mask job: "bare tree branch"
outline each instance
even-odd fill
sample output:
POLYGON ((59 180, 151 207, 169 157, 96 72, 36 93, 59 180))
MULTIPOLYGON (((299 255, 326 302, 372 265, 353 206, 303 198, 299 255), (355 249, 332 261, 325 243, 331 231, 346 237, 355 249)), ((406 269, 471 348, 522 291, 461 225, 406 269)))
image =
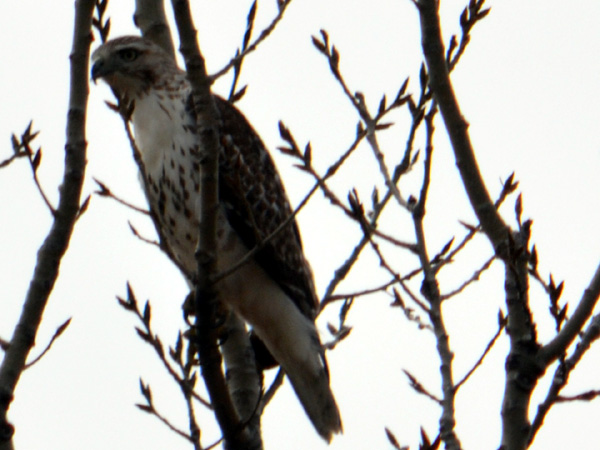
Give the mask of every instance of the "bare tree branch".
POLYGON ((170 347, 169 354, 181 373, 177 373, 171 362, 167 359, 167 355, 161 340, 154 332, 151 325, 151 306, 148 300, 141 311, 136 297, 129 283, 127 283, 127 296, 124 298, 117 296, 117 300, 124 309, 135 314, 143 326, 143 330, 136 327, 137 334, 144 342, 151 346, 157 355, 167 372, 178 385, 181 389, 185 397, 192 397, 207 408, 212 409, 212 405, 193 390, 191 379, 192 376, 191 371, 193 364, 183 361, 183 339, 181 334, 178 336, 177 343, 174 349, 170 347))
POLYGON ((140 379, 140 389, 145 400, 146 400, 146 404, 135 404, 139 409, 155 417, 174 433, 182 437, 194 445, 195 450, 202 450, 198 439, 185 432, 174 425, 164 416, 157 410, 152 399, 152 393, 150 385, 144 383, 142 379, 140 379))
POLYGON ((250 44, 246 43, 245 48, 237 52, 235 57, 232 58, 224 67, 214 74, 210 75, 211 82, 213 82, 226 73, 233 67, 240 65, 246 56, 256 50, 261 43, 267 38, 268 38, 283 18, 286 8, 288 7, 292 0, 279 0, 278 5, 279 9, 277 14, 266 28, 264 28, 256 40, 250 44))
POLYGON ((423 270, 423 280, 421 292, 430 305, 429 316, 435 334, 440 362, 440 370, 442 381, 442 414, 440 418, 440 437, 447 449, 459 450, 462 446, 454 430, 455 424, 455 413, 454 402, 456 392, 453 379, 452 367, 453 353, 450 348, 448 336, 443 319, 442 308, 442 301, 436 276, 430 261, 427 250, 424 228, 425 205, 427 198, 430 182, 431 165, 433 150, 432 140, 434 131, 433 120, 435 116, 436 109, 433 104, 429 112, 425 117, 426 131, 426 154, 424 162, 424 175, 419 199, 413 207, 413 220, 420 263, 423 270))
POLYGON ((506 325, 506 319, 500 310, 498 318, 498 329, 495 334, 492 338, 488 343, 482 354, 473 366, 463 377, 460 381, 456 383, 455 388, 457 390, 464 384, 482 363, 485 358, 490 351, 497 340, 500 336, 502 332, 506 325))
POLYGON ((397 186, 397 183, 393 181, 376 137, 376 131, 390 126, 390 124, 380 124, 380 119, 388 112, 392 109, 400 106, 409 101, 410 96, 404 96, 404 91, 407 89, 408 79, 403 85, 395 101, 390 108, 386 108, 386 102, 385 97, 381 100, 378 114, 374 118, 370 113, 367 107, 365 99, 362 93, 358 92, 353 95, 341 73, 339 66, 340 56, 338 51, 334 45, 330 45, 329 40, 329 36, 325 30, 321 30, 321 40, 313 36, 313 44, 322 54, 326 56, 329 62, 330 70, 340 85, 345 95, 350 101, 366 126, 366 139, 370 146, 378 163, 387 188, 402 207, 408 207, 406 200, 402 196, 397 186))
POLYGON ((192 95, 200 145, 203 150, 201 178, 201 218, 197 252, 198 272, 195 279, 196 293, 195 303, 197 343, 202 373, 211 401, 215 408, 215 415, 223 433, 225 449, 233 449, 244 448, 249 450, 262 448, 262 444, 259 427, 250 427, 243 423, 229 392, 221 367, 222 359, 217 343, 217 337, 215 324, 216 314, 219 304, 211 278, 216 272, 217 252, 216 230, 219 207, 218 198, 218 161, 220 148, 218 126, 219 115, 210 89, 211 81, 207 75, 204 60, 196 41, 197 33, 193 23, 188 1, 184 0, 171 0, 181 43, 180 49, 185 61, 187 76, 192 87, 192 95))
POLYGON ((442 300, 446 300, 460 293, 465 289, 471 284, 479 280, 481 274, 487 270, 495 260, 495 256, 492 256, 479 268, 473 272, 472 276, 468 279, 464 281, 461 285, 454 289, 442 295, 442 300))
MULTIPOLYGON (((335 271, 332 279, 326 289, 320 304, 321 310, 329 303, 337 287, 346 277, 358 259, 364 248, 369 241, 369 237, 363 234, 360 240, 353 249, 350 255, 335 271)), ((412 114, 412 119, 411 126, 407 140, 404 154, 402 159, 394 169, 393 181, 396 185, 402 176, 410 170, 417 160, 418 152, 413 156, 413 148, 417 130, 422 123, 423 116, 418 114, 412 114)), ((393 196, 389 189, 388 189, 385 195, 374 204, 372 213, 370 216, 370 229, 375 230, 379 218, 389 201, 393 196)), ((357 129, 357 137, 366 135, 360 125, 357 129)), ((420 98, 419 105, 426 100, 420 98)), ((409 107, 412 104, 410 98, 408 101, 409 107)), ((317 47, 323 54, 323 49, 317 47)), ((402 86, 399 93, 403 92, 402 86)), ((358 145, 358 140, 356 140, 356 145, 358 145)))
POLYGON ((565 359, 564 354, 591 314, 600 294, 600 265, 596 271, 577 308, 571 319, 567 321, 565 325, 554 339, 540 349, 538 356, 543 364, 551 364, 557 357, 561 359, 553 377, 553 381, 543 402, 539 405, 530 429, 528 443, 531 444, 542 425, 547 414, 553 405, 560 400, 559 394, 563 387, 567 384, 570 374, 590 347, 600 336, 600 315, 594 316, 583 333, 581 339, 570 357, 565 359), (575 336, 571 335, 575 331, 575 336))
POLYGON ((0 168, 3 168, 8 166, 17 159, 20 158, 28 156, 26 152, 22 151, 17 153, 16 153, 2 161, 0 161, 0 168))
POLYGON ((69 318, 58 327, 47 345, 41 353, 34 359, 30 362, 26 364, 25 369, 29 369, 43 358, 48 352, 52 346, 55 341, 60 337, 70 324, 71 318, 69 318))
MULTIPOLYGON (((254 23, 257 9, 257 0, 254 0, 247 15, 246 31, 245 31, 242 43, 242 47, 236 51, 236 58, 247 51, 254 27, 254 23)), ((229 95, 228 96, 228 101, 234 103, 240 99, 245 94, 246 86, 243 87, 239 90, 237 90, 237 85, 240 79, 243 57, 236 60, 233 66, 234 72, 229 95)))
POLYGON ((285 374, 282 369, 279 369, 273 381, 262 397, 260 406, 261 410, 261 414, 272 399, 277 391, 283 384, 284 378, 285 378, 285 374))
POLYGON ((175 52, 170 29, 166 17, 164 6, 164 0, 136 0, 135 5, 134 22, 141 32, 142 36, 151 40, 162 48, 175 59, 175 52))
POLYGON ((116 195, 103 183, 97 179, 93 178, 99 188, 94 194, 104 197, 110 198, 132 210, 139 213, 146 215, 150 215, 150 212, 146 209, 137 206, 121 198, 116 195))
POLYGON ((32 173, 32 177, 40 195, 53 216, 56 212, 55 207, 52 205, 40 183, 37 173, 41 163, 42 157, 42 151, 41 147, 34 151, 31 146, 34 139, 38 136, 39 132, 32 132, 32 122, 30 122, 25 130, 21 135, 20 139, 13 134, 12 137, 12 141, 14 153, 13 157, 0 163, 0 167, 8 166, 15 158, 22 156, 27 156, 32 173))
POLYGON ((424 386, 421 382, 419 382, 417 378, 407 370, 403 369, 404 374, 406 375, 409 380, 411 387, 418 393, 428 398, 436 403, 440 406, 443 404, 442 400, 433 394, 426 388, 424 386))
POLYGON ((599 264, 593 277, 585 291, 574 313, 554 339, 541 348, 538 355, 541 364, 548 365, 561 355, 565 353, 567 349, 571 344, 591 315, 600 295, 600 266, 599 264))
POLYGON ((441 32, 438 10, 439 3, 435 0, 418 0, 417 5, 421 19, 422 41, 423 52, 427 63, 429 82, 433 95, 438 105, 455 154, 456 162, 465 188, 473 209, 479 220, 483 230, 489 238, 496 252, 500 255, 506 255, 508 229, 495 208, 486 188, 478 167, 468 131, 468 124, 464 118, 460 109, 449 77, 448 68, 441 32))
POLYGON ((44 310, 57 278, 61 261, 68 247, 75 222, 80 210, 81 191, 85 172, 86 156, 85 122, 88 96, 89 56, 92 37, 91 33, 92 17, 95 4, 94 0, 77 0, 75 4, 75 22, 72 48, 70 56, 71 66, 70 96, 67 117, 67 126, 65 152, 65 171, 59 194, 59 200, 51 229, 39 251, 35 269, 25 300, 22 313, 0 367, 0 450, 13 447, 11 442, 14 429, 7 421, 7 411, 13 398, 14 391, 26 363, 27 357, 34 343, 44 310))

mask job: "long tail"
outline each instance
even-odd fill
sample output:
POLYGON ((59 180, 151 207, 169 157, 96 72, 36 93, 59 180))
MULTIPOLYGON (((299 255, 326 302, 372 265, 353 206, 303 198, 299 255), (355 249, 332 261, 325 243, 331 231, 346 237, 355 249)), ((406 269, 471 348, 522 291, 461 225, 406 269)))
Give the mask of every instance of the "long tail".
POLYGON ((329 443, 334 434, 342 433, 342 424, 339 410, 329 384, 329 375, 325 356, 314 324, 300 313, 298 309, 290 305, 274 324, 272 320, 267 328, 262 329, 255 326, 254 330, 283 369, 288 377, 295 391, 309 418, 318 432, 329 443))
POLYGON ((337 434, 342 432, 342 424, 339 410, 329 384, 329 376, 324 355, 321 349, 318 355, 319 360, 317 372, 313 363, 307 364, 303 364, 303 367, 295 367, 297 363, 292 363, 292 367, 285 367, 290 365, 290 362, 280 361, 281 365, 289 378, 294 389, 309 418, 318 432, 327 442, 331 441, 333 434, 337 434))

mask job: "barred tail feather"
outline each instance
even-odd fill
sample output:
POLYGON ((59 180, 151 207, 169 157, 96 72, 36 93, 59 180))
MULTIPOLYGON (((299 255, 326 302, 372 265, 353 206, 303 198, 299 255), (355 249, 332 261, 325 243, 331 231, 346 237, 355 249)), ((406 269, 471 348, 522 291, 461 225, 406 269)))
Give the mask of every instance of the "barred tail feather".
POLYGON ((327 442, 331 441, 333 435, 342 432, 342 424, 340 414, 335 400, 329 384, 329 377, 327 372, 323 355, 318 356, 323 359, 316 373, 308 367, 285 367, 291 364, 294 366, 295 362, 280 361, 281 365, 288 376, 295 391, 309 418, 318 432, 327 442))
MULTIPOLYGON (((342 429, 340 414, 329 384, 329 375, 323 351, 314 322, 303 314, 285 292, 256 265, 246 264, 218 285, 220 294, 230 306, 252 326, 253 331, 287 375, 300 401, 318 433, 329 442, 334 434, 340 433, 342 429)), ((221 260, 225 268, 234 262, 221 260)))
POLYGON ((309 418, 318 432, 326 441, 330 442, 333 435, 342 432, 342 425, 339 410, 330 387, 328 369, 323 350, 314 323, 307 318, 295 307, 290 300, 280 295, 278 300, 275 296, 270 298, 268 313, 264 309, 260 320, 253 323, 255 332, 287 375, 297 396, 309 418))

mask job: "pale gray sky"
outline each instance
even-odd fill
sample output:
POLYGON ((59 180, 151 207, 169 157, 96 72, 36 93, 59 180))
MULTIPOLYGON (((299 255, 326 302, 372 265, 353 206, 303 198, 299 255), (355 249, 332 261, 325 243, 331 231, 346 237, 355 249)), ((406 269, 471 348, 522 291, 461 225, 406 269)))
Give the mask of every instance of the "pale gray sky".
MULTIPOLYGON (((600 213, 598 112, 600 59, 600 4, 591 0, 581 0, 576 7, 559 0, 491 1, 492 13, 474 29, 472 41, 453 79, 488 188, 495 196, 506 176, 515 170, 523 195, 525 215, 534 219, 533 238, 538 250, 541 273, 567 282, 562 298, 575 306, 600 259, 600 213)), ((155 328, 166 342, 175 338, 181 317, 180 305, 187 292, 185 283, 163 255, 132 237, 127 220, 152 237, 152 227, 145 218, 96 196, 78 225, 37 339, 41 348, 65 318, 74 317, 71 326, 46 357, 22 377, 9 415, 17 429, 15 440, 17 450, 178 449, 191 447, 151 417, 136 410, 139 377, 152 384, 155 401, 163 413, 184 428, 187 420, 183 402, 149 348, 136 337, 133 317, 118 307, 114 295, 124 295, 128 279, 141 301, 151 298, 155 328)), ((383 93, 392 98, 406 77, 411 76, 410 91, 417 92, 421 55, 417 14, 411 1, 296 0, 273 37, 245 61, 242 82, 250 87, 239 105, 271 150, 281 144, 276 121, 283 119, 301 145, 310 139, 316 166, 324 169, 352 142, 358 117, 329 73, 327 61, 311 46, 310 37, 324 27, 341 54, 341 68, 353 90, 361 90, 374 111, 383 93)), ((439 408, 410 390, 401 369, 409 369, 434 392, 439 392, 438 363, 433 336, 414 327, 383 295, 360 298, 350 315, 351 336, 329 355, 333 388, 342 412, 345 434, 334 439, 331 450, 390 449, 383 428, 388 426, 403 444, 417 447, 420 425, 435 438, 439 408)), ((11 154, 10 133, 20 133, 32 118, 44 156, 38 176, 54 201, 62 170, 73 2, 23 1, 0 4, 0 27, 6 64, 0 67, 0 161, 11 154)), ((17 320, 38 249, 51 220, 32 182, 25 160, 0 171, 0 336, 8 339, 17 320)), ((106 86, 92 86, 87 130, 89 143, 86 194, 93 190, 92 176, 101 180, 122 196, 143 206, 144 202, 120 119, 102 104, 111 96, 106 86)), ((503 306, 501 272, 497 266, 463 297, 445 306, 457 378, 468 370, 495 331, 497 312, 503 306)), ((498 448, 500 432, 500 407, 507 342, 504 337, 457 399, 457 431, 465 449, 498 448)), ((317 195, 299 217, 307 255, 313 266, 320 293, 359 237, 359 230, 317 195)), ((427 228, 433 253, 453 235, 462 236, 457 219, 473 222, 442 126, 438 120, 433 184, 428 208, 427 228)), ((249 1, 213 1, 199 2, 194 14, 210 72, 219 69, 231 56, 241 40, 249 1)), ((318 449, 327 447, 312 429, 287 383, 264 415, 265 449, 318 449)), ((550 413, 532 448, 588 448, 600 408, 599 403, 559 405, 550 413)), ((342 197, 354 186, 367 202, 374 184, 383 185, 366 145, 332 183, 342 197)), ((389 161, 397 161, 404 147, 408 112, 403 110, 391 117, 398 125, 379 137, 389 161)), ((293 161, 273 151, 292 201, 298 202, 313 183, 291 166, 293 161)), ((600 352, 593 348, 574 375, 568 393, 600 388, 596 375, 600 352)), ((441 274, 443 292, 459 285, 461 268, 474 267, 490 253, 483 243, 467 258, 441 274)), ((114 2, 109 8, 113 36, 137 32, 131 21, 133 2, 114 2)), ((369 267, 375 259, 366 258, 339 292, 372 286, 386 277, 369 267)), ((547 300, 534 283, 532 298, 541 339, 550 337, 553 324, 546 314, 547 300)), ((458 31, 458 16, 466 0, 441 1, 445 38, 458 31)), ((405 214, 387 216, 383 227, 402 239, 412 240, 412 226, 405 214)), ((219 436, 209 413, 201 418, 205 446, 219 436)), ((274 0, 259 3, 257 30, 273 15, 274 0)), ((419 192, 420 168, 400 185, 406 195, 419 192)), ((403 271, 415 267, 416 261, 402 252, 395 261, 403 271)), ((328 309, 318 323, 325 338, 327 320, 336 321, 336 307, 328 309)), ((227 95, 230 78, 216 84, 215 91, 227 95)), ((512 222, 512 200, 503 210, 512 222)), ((540 400, 547 378, 533 400, 540 400)))

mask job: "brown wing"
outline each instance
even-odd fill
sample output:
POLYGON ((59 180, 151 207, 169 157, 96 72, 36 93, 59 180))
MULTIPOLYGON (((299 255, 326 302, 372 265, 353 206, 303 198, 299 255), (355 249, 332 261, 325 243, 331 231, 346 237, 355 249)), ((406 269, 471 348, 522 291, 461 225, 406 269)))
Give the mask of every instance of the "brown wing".
MULTIPOLYGON (((223 152, 219 160, 219 191, 220 201, 224 206, 229 223, 250 250, 273 232, 290 216, 292 211, 283 186, 272 159, 261 140, 242 114, 230 103, 219 97, 214 97, 221 116, 221 126, 220 133, 223 152)), ((299 231, 295 219, 289 225, 267 241, 255 255, 255 260, 294 302, 304 315, 314 320, 318 306, 311 271, 304 257, 299 231)))

